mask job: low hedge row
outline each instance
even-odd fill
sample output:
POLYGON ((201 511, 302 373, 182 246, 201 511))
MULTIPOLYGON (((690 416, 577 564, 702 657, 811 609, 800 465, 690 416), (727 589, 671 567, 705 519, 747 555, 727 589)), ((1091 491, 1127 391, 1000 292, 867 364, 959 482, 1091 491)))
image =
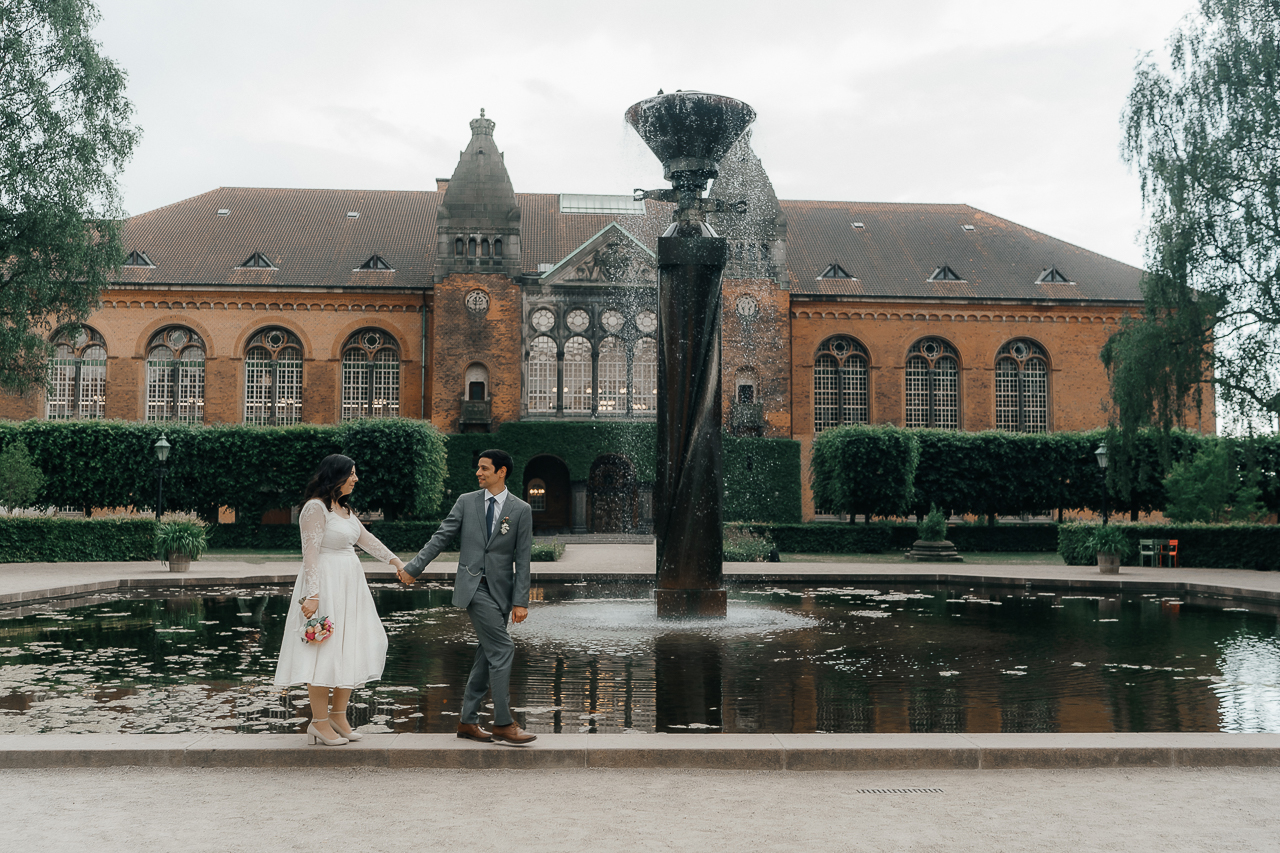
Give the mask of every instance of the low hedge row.
MULTIPOLYGON (((1128 562, 1136 562, 1140 539, 1165 539, 1178 540, 1178 562, 1180 566, 1203 568, 1238 568, 1268 571, 1280 570, 1280 526, 1273 525, 1143 524, 1116 524, 1130 540, 1132 555, 1128 562)), ((1094 524, 1063 524, 1058 527, 1058 551, 1068 565, 1093 565, 1097 563, 1096 552, 1086 544, 1094 524)))
MULTIPOLYGON (((213 525, 210 529, 209 548, 224 550, 238 549, 251 550, 300 550, 299 528, 291 524, 234 523, 213 525)), ((436 533, 440 521, 384 521, 369 522, 365 527, 392 551, 399 552, 417 551, 436 533)))
MULTIPOLYGON (((894 524, 877 522, 869 524, 825 523, 790 524, 732 524, 727 527, 739 527, 770 538, 781 553, 877 553, 910 548, 918 538, 915 524, 894 524)), ((949 527, 947 536, 961 552, 1051 552, 1058 550, 1059 542, 1056 524, 1021 524, 990 527, 985 525, 958 525, 949 527)))
MULTIPOLYGON (((970 525, 966 524, 948 526, 946 537, 961 552, 1053 552, 1059 549, 1058 524, 1043 524, 1013 524, 990 526, 979 524, 970 525)), ((908 549, 918 537, 915 524, 902 524, 892 526, 891 547, 895 549, 908 549)))
POLYGON ((0 517, 0 563, 19 562, 134 561, 154 559, 153 543, 156 527, 155 519, 88 519, 45 517, 0 517))

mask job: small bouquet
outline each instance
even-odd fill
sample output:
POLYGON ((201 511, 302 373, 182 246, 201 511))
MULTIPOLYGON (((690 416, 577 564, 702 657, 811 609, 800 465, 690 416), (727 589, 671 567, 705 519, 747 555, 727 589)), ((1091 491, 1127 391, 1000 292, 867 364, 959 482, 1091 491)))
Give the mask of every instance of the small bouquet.
POLYGON ((331 619, 326 616, 314 616, 303 623, 301 640, 305 643, 321 643, 333 634, 335 627, 331 619))

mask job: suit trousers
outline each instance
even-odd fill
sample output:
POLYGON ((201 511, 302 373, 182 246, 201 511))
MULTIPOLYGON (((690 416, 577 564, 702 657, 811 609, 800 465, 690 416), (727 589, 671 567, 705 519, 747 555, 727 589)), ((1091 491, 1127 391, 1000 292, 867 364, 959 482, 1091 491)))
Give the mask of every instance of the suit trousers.
POLYGON ((510 709, 509 685, 514 656, 514 644, 507 630, 507 613, 502 611, 490 592, 487 583, 481 582, 466 610, 479 640, 479 645, 466 687, 460 721, 467 724, 478 723, 481 704, 487 692, 492 691, 495 725, 508 725, 514 721, 510 709))

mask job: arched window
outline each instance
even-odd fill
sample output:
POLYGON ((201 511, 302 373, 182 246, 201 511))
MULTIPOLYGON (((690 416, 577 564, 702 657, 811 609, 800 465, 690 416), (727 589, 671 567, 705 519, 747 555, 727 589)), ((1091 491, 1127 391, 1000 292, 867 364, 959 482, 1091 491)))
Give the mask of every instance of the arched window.
POLYGON ((363 329, 350 336, 344 345, 342 356, 342 388, 341 419, 346 420, 364 417, 379 418, 399 417, 400 403, 400 357, 398 343, 392 336, 379 329, 363 329))
POLYGON ((494 238, 493 247, 493 255, 496 257, 502 257, 503 242, 501 238, 494 238))
POLYGON ((286 425, 298 423, 301 418, 302 368, 302 346, 300 340, 285 328, 274 327, 263 330, 251 338, 245 356, 245 423, 260 425, 286 425))
POLYGON ((483 401, 488 399, 488 379, 489 373, 487 367, 481 364, 472 364, 467 367, 464 376, 464 399, 470 401, 483 401))
POLYGON ((566 342, 564 350, 564 411, 574 413, 590 413, 592 404, 591 361, 592 347, 586 337, 572 337, 566 342))
POLYGON ((476 257, 477 242, 474 237, 469 239, 468 244, 468 257, 476 257))
POLYGON ((102 419, 105 415, 105 389, 106 355, 105 341, 97 331, 82 325, 74 337, 64 331, 54 337, 56 351, 50 366, 50 390, 46 399, 46 418, 51 419, 102 419))
POLYGON ((543 413, 554 412, 557 407, 557 345, 551 337, 539 336, 532 341, 529 354, 527 379, 528 409, 529 413, 543 413))
POLYGON ((868 355, 866 349, 857 341, 847 335, 839 335, 827 339, 819 346, 814 368, 814 429, 817 434, 825 429, 841 425, 869 423, 869 406, 868 355))
POLYGON ((456 237, 454 245, 454 254, 460 257, 465 254, 465 244, 462 237, 456 237))
POLYGON ((996 425, 998 429, 1025 432, 1046 432, 1048 428, 1048 378, 1047 355, 1039 345, 1027 339, 1017 339, 1007 343, 998 351, 995 369, 996 393, 996 425))
POLYGON ((205 345, 199 335, 187 327, 173 326, 159 330, 148 343, 146 417, 148 421, 176 420, 180 422, 199 423, 203 421, 205 365, 205 345))
POLYGON ((481 257, 488 257, 490 254, 490 241, 486 238, 481 239, 481 257))
POLYGON ((736 373, 735 383, 734 402, 740 404, 754 404, 757 399, 757 380, 755 372, 750 368, 743 368, 736 373))
POLYGON ((598 382, 597 410, 600 412, 625 413, 627 409, 627 363, 625 347, 619 338, 611 336, 605 338, 600 344, 597 370, 598 382))
POLYGON ((937 338, 924 338, 910 349, 906 365, 905 426, 910 427, 929 427, 947 429, 959 429, 959 408, 958 353, 949 343, 937 338))
POLYGON ((656 411, 657 391, 657 344, 654 338, 643 337, 634 342, 632 372, 633 377, 632 396, 632 412, 649 412, 656 411))
POLYGON ((530 481, 527 488, 526 500, 530 505, 531 511, 538 512, 546 511, 546 487, 545 483, 542 479, 536 478, 530 481))

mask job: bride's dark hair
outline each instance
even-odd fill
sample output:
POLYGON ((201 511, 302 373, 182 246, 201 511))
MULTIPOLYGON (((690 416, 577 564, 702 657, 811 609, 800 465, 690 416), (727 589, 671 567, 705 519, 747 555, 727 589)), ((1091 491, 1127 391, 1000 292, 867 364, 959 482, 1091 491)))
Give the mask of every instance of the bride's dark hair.
POLYGON ((340 495, 339 490, 353 471, 355 464, 353 460, 341 454, 333 454, 323 459, 304 489, 303 503, 316 498, 321 499, 331 511, 335 502, 345 508, 349 509, 349 495, 340 495))

